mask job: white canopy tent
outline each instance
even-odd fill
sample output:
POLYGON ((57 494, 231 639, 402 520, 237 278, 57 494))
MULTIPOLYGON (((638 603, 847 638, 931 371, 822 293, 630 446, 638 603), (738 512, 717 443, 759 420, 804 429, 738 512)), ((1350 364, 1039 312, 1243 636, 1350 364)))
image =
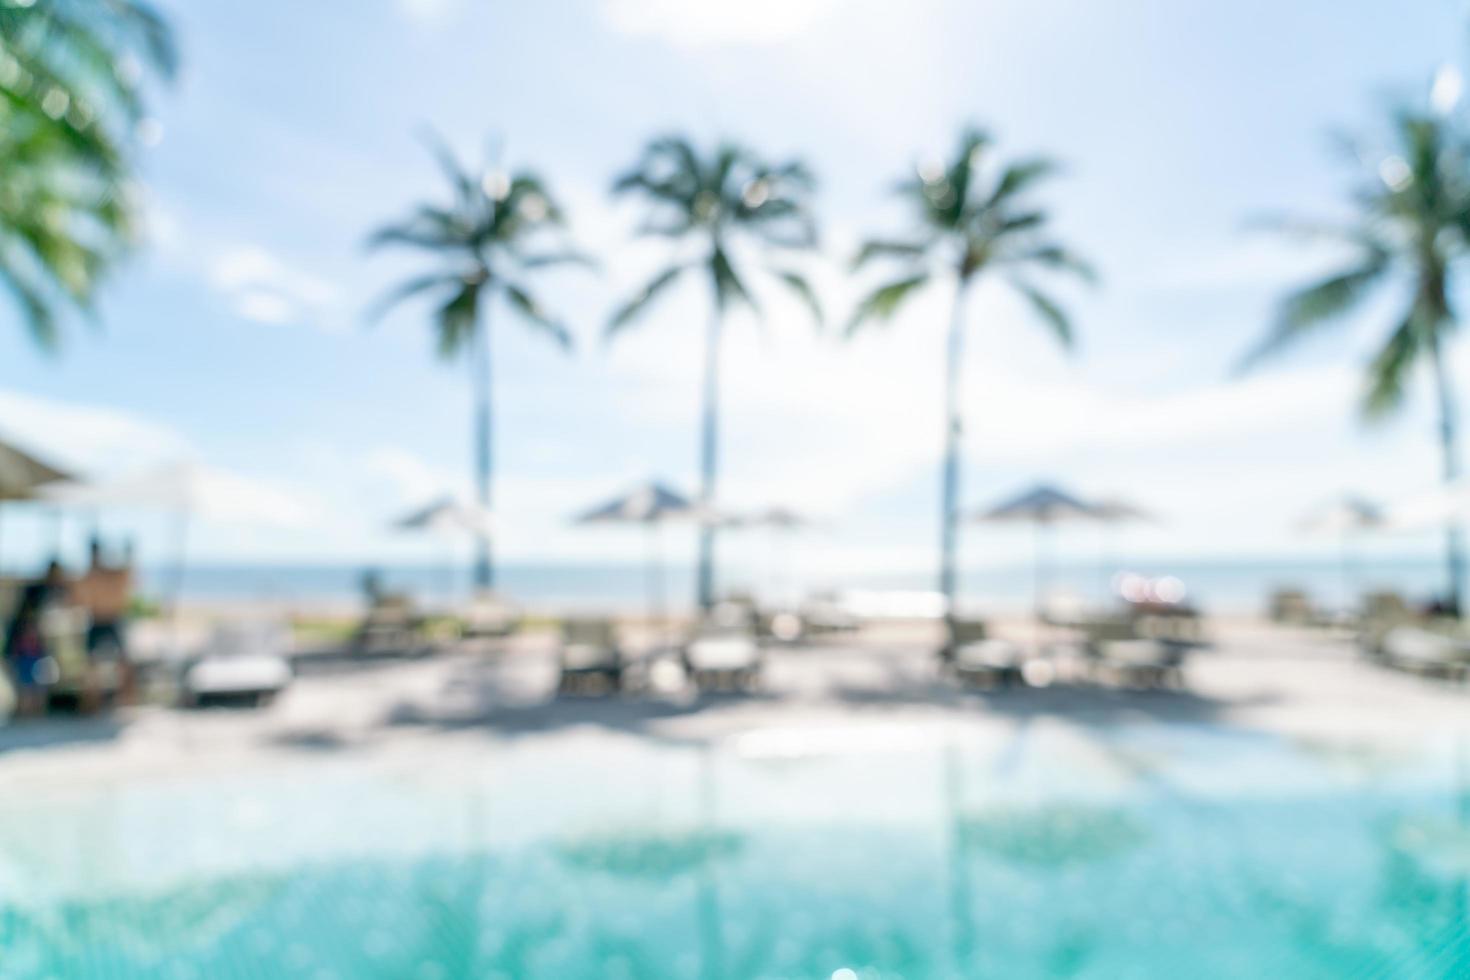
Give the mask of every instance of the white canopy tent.
POLYGON ((75 481, 75 476, 38 458, 10 443, 0 441, 0 503, 44 499, 44 489, 64 481, 75 481))
POLYGON ((62 482, 50 484, 38 490, 38 496, 62 506, 98 510, 117 508, 160 511, 173 516, 175 541, 175 578, 171 589, 173 606, 176 610, 184 588, 191 523, 196 520, 278 527, 301 527, 310 517, 299 501, 283 492, 228 471, 193 462, 175 462, 133 472, 114 479, 95 482, 62 482))

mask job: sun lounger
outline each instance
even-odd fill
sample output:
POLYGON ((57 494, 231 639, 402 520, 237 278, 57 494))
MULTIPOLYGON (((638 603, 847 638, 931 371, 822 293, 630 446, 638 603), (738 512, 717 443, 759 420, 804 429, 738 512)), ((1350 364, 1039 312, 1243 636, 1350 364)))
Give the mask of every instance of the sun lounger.
POLYGON ((1015 643, 990 636, 987 624, 982 620, 953 619, 950 624, 948 641, 941 651, 941 657, 959 681, 967 686, 987 689, 1007 686, 1020 680, 1024 654, 1015 643))
POLYGON ((1386 663, 1398 669, 1421 676, 1463 681, 1470 666, 1470 650, 1463 641, 1443 633, 1416 626, 1397 626, 1387 630, 1382 639, 1382 654, 1386 663))
POLYGON ((1363 613, 1358 632, 1358 644, 1361 650, 1370 657, 1388 660, 1385 641, 1390 633, 1402 627, 1422 627, 1426 624, 1414 612, 1400 594, 1393 592, 1375 592, 1363 597, 1363 613))
POLYGON ((562 621, 559 666, 558 695, 600 695, 613 693, 621 689, 623 682, 624 664, 612 621, 602 618, 575 618, 562 621))
POLYGON ((1094 621, 1086 626, 1084 648, 1093 678, 1131 686, 1161 687, 1170 685, 1183 686, 1182 670, 1186 645, 1175 641, 1140 634, 1137 623, 1131 620, 1094 621))
POLYGON ((763 656, 752 609, 741 604, 719 604, 700 625, 685 646, 683 656, 686 671, 700 690, 750 690, 757 684, 763 663, 763 656))
POLYGON ((799 613, 803 626, 804 635, 811 636, 829 633, 854 632, 861 628, 862 623, 861 618, 844 606, 836 596, 828 594, 818 594, 809 597, 800 605, 799 613))
POLYGON ((470 599, 462 611, 461 635, 467 638, 507 636, 518 630, 521 618, 518 608, 494 592, 480 592, 470 599))
POLYGON ((256 706, 268 704, 290 684, 293 673, 287 657, 290 644, 288 630, 274 623, 232 623, 218 626, 200 655, 187 661, 182 670, 180 695, 183 705, 196 707, 212 704, 242 704, 256 706))
POLYGON ((1271 621, 1279 624, 1306 625, 1316 622, 1318 617, 1314 604, 1305 590, 1293 587, 1284 587, 1273 590, 1268 600, 1268 616, 1271 621))
POLYGON ((382 594, 375 599, 352 638, 349 647, 351 653, 358 656, 412 655, 424 652, 427 648, 426 620, 418 612, 411 598, 402 594, 382 594))

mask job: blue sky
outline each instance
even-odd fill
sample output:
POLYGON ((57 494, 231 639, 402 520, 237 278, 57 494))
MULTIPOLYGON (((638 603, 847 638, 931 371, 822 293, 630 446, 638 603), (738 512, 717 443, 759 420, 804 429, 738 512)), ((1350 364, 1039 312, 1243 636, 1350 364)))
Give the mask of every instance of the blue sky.
MULTIPOLYGON (((1042 477, 1096 493, 1125 493, 1164 516, 1161 526, 1132 532, 1130 547, 1156 554, 1283 554, 1316 547, 1289 532, 1299 512, 1345 488, 1391 500, 1432 486, 1437 467, 1426 397, 1393 422, 1365 432, 1353 420, 1358 371, 1384 321, 1371 315, 1242 382, 1228 368, 1265 325, 1274 295, 1327 260, 1242 231, 1248 216, 1287 208, 1332 214, 1347 184, 1327 137, 1333 127, 1364 128, 1395 92, 1421 98, 1438 66, 1467 60, 1467 12, 1462 3, 1202 3, 975 0, 576 0, 531 4, 436 0, 226 3, 171 3, 187 60, 181 83, 156 101, 164 138, 142 160, 150 204, 150 245, 108 291, 101 330, 74 329, 60 357, 39 356, 16 329, 0 330, 0 432, 100 476, 186 455, 234 475, 235 499, 199 524, 196 551, 214 559, 330 561, 427 557, 436 547, 382 531, 386 518, 443 491, 469 488, 468 374, 433 359, 423 310, 409 307, 370 330, 361 315, 375 294, 418 264, 411 255, 365 255, 365 233, 441 187, 416 133, 431 125, 467 156, 498 140, 510 165, 539 168, 571 210, 574 236, 607 260, 600 274, 560 273, 541 288, 581 341, 571 359, 496 311, 500 548, 507 559, 578 560, 627 554, 626 538, 566 528, 567 514, 650 473, 694 485, 701 297, 678 294, 611 351, 596 336, 614 303, 659 263, 661 245, 630 242, 636 211, 607 200, 606 186, 649 136, 670 129, 746 141, 771 156, 802 155, 820 175, 826 254, 811 270, 840 318, 858 291, 842 270, 861 235, 904 227, 884 188, 922 159, 946 152, 965 121, 985 124, 1011 153, 1048 152, 1068 167, 1046 196, 1061 231, 1101 267, 1102 289, 1068 294, 1082 343, 1067 359, 1006 295, 982 290, 971 311, 966 499, 978 505, 1042 477)), ((821 336, 773 295, 766 324, 732 322, 725 376, 725 502, 790 502, 827 520, 807 562, 835 567, 926 568, 935 538, 943 296, 925 297, 886 329, 845 345, 821 336)), ((1005 562, 1028 552, 1026 536, 975 530, 965 548, 971 563, 1005 562)), ((39 530, 8 516, 9 547, 37 550, 39 530)))

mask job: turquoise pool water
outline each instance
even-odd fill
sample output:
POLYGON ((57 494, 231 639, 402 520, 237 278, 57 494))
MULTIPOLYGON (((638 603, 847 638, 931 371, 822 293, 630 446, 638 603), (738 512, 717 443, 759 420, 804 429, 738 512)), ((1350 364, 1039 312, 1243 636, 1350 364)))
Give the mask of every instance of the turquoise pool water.
POLYGON ((789 751, 801 739, 739 741, 715 748, 621 744, 575 753, 502 750, 421 764, 327 758, 268 771, 69 788, 0 802, 0 977, 196 978, 719 977, 1462 977, 1470 974, 1470 768, 1456 745, 1392 749, 1153 727, 1104 733, 1030 729, 999 740, 944 736, 838 753, 789 751))

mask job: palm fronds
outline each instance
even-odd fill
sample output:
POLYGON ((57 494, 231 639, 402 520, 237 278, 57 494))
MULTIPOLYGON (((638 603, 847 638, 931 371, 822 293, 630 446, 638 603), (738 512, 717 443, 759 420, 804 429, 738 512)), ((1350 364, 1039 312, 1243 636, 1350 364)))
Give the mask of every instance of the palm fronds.
POLYGON ((130 189, 135 132, 148 116, 145 94, 148 72, 166 82, 177 72, 178 57, 169 28, 158 12, 137 0, 51 0, 41 3, 0 5, 0 284, 13 300, 34 340, 44 348, 56 344, 61 308, 70 307, 90 313, 103 277, 134 245, 137 204, 130 189))
MULTIPOLYGON (((703 269, 720 312, 741 304, 759 313, 760 307, 745 270, 736 263, 734 244, 742 242, 760 249, 796 251, 814 248, 818 236, 808 200, 816 184, 808 168, 797 160, 771 164, 741 145, 724 142, 703 153, 684 136, 670 135, 653 139, 644 149, 637 163, 613 182, 613 195, 637 195, 649 210, 639 233, 681 240, 699 240, 704 256, 692 264, 703 269)), ((616 308, 607 326, 609 337, 625 329, 689 266, 682 262, 665 270, 638 294, 616 308)), ((784 267, 772 267, 775 278, 795 294, 820 322, 820 303, 808 280, 784 267)))
POLYGON ((899 238, 876 238, 864 242, 852 260, 854 272, 878 260, 889 260, 903 268, 900 277, 876 288, 861 301, 849 324, 849 335, 872 319, 887 319, 936 272, 949 272, 964 284, 993 267, 1006 269, 1008 280, 1065 347, 1073 342, 1070 322, 1049 295, 1025 277, 1027 273, 1062 274, 1090 284, 1097 279, 1092 267, 1072 251, 1043 237, 1048 215, 1027 202, 1030 191, 1057 171, 1056 163, 1044 158, 1030 158, 1004 165, 991 163, 994 141, 983 129, 972 127, 963 132, 954 153, 946 163, 925 163, 916 168, 916 175, 897 184, 897 193, 911 204, 919 222, 915 233, 899 238))
POLYGON ((436 256, 447 268, 412 277, 385 295, 368 312, 373 319, 402 302, 437 289, 454 289, 454 296, 434 314, 438 350, 447 357, 463 351, 478 326, 478 315, 490 299, 500 296, 525 324, 567 349, 573 341, 562 322, 536 302, 520 279, 528 272, 565 265, 591 265, 590 258, 563 242, 564 213, 542 178, 528 170, 510 174, 491 166, 473 172, 436 136, 428 134, 425 139, 451 190, 449 204, 420 204, 404 218, 376 229, 366 240, 367 248, 404 247, 436 256))

